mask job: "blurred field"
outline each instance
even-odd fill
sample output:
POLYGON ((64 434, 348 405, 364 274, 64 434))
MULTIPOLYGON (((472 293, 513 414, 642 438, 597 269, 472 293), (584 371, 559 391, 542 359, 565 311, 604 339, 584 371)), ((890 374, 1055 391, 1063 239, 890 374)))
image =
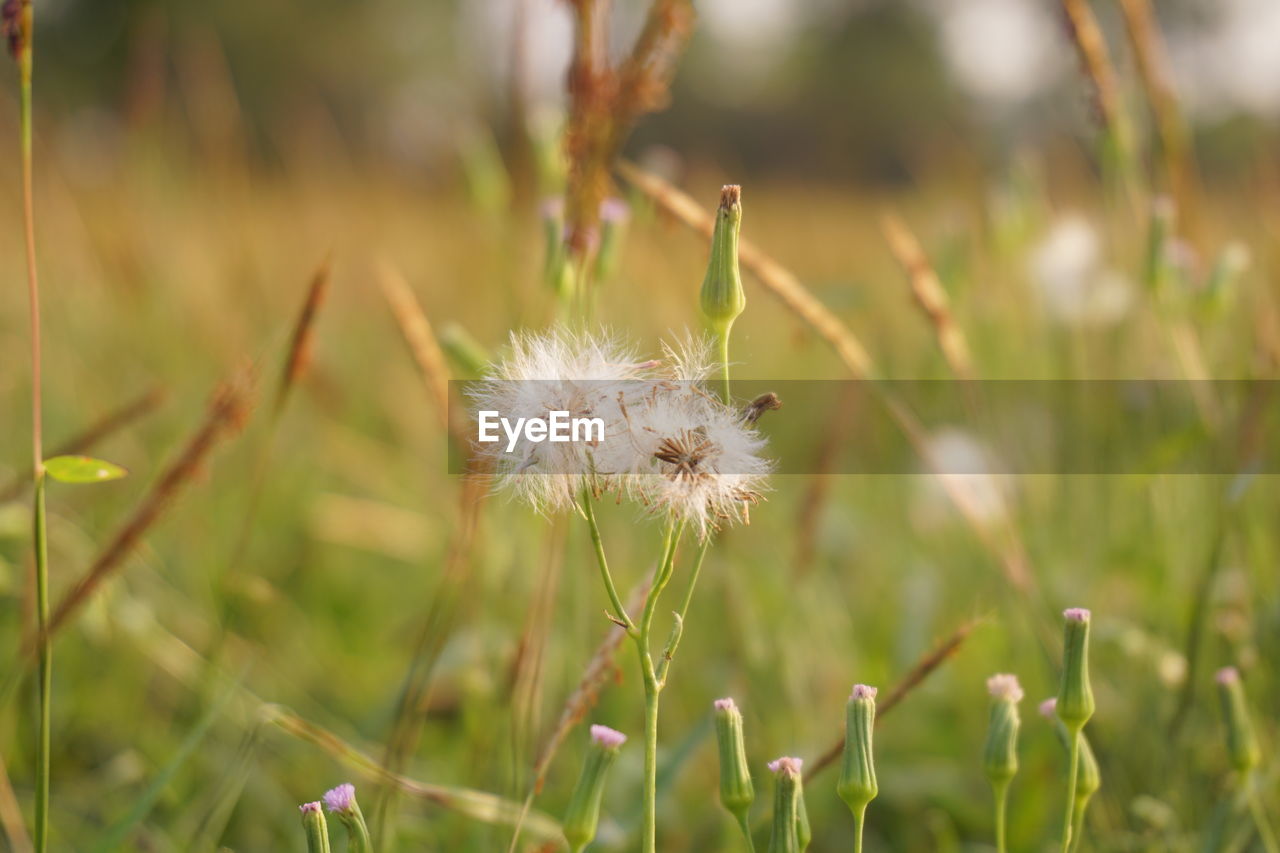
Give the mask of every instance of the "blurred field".
MULTIPOLYGON (((164 135, 131 140, 112 170, 86 174, 84 158, 52 144, 53 122, 38 148, 37 209, 45 303, 47 440, 52 444, 156 385, 168 391, 163 405, 93 450, 131 470, 119 483, 49 493, 54 601, 80 575, 194 429, 216 384, 249 362, 258 378, 257 409, 56 644, 52 850, 90 850, 164 772, 174 772, 121 850, 302 850, 295 806, 348 779, 373 802, 376 782, 323 748, 262 719, 262 705, 279 705, 379 758, 422 624, 438 601, 457 520, 459 479, 449 475, 441 420, 376 284, 379 262, 402 269, 437 330, 454 321, 496 352, 512 328, 545 326, 554 304, 541 279, 542 237, 532 197, 495 213, 469 198, 459 170, 426 182, 327 150, 272 168, 211 156, 164 135), (333 288, 317 319, 315 362, 272 430, 269 410, 293 323, 313 272, 330 257, 333 288), (211 709, 220 709, 188 759, 170 765, 211 709)), ((1086 850, 1191 850, 1226 788, 1228 774, 1211 674, 1221 664, 1241 666, 1266 750, 1264 800, 1275 815, 1280 684, 1280 492, 1273 478, 1027 476, 1012 484, 1012 526, 1043 597, 1030 603, 1011 592, 997 559, 922 476, 829 478, 814 516, 815 477, 781 476, 748 527, 728 531, 710 556, 664 701, 660 850, 737 851, 741 842, 717 802, 710 701, 731 693, 743 708, 758 790, 767 792, 763 762, 783 753, 815 758, 839 736, 844 698, 854 680, 891 687, 936 643, 973 618, 979 624, 957 653, 885 719, 877 734, 881 792, 868 815, 869 850, 988 850, 990 794, 980 767, 988 674, 1015 671, 1024 682, 1023 770, 1011 793, 1011 849, 1047 849, 1060 817, 1061 749, 1033 704, 1057 691, 1055 652, 1040 645, 1063 606, 1093 607, 1099 712, 1090 728, 1105 782, 1090 815, 1086 850), (1204 624, 1200 642, 1188 645, 1191 620, 1204 624), (1187 717, 1172 727, 1185 689, 1187 717)), ((1280 353, 1276 163, 1204 187, 1196 237, 1201 279, 1230 239, 1248 245, 1254 262, 1225 306, 1209 315, 1159 306, 1142 283, 1149 197, 1131 205, 1104 190, 1083 147, 1063 141, 990 166, 976 154, 888 189, 692 167, 682 186, 708 206, 728 180, 744 184, 745 235, 794 272, 859 335, 888 377, 948 378, 946 362, 878 228, 890 206, 912 226, 941 277, 982 378, 1184 377, 1168 329, 1186 321, 1214 378, 1274 377, 1280 353), (1085 329, 1055 323, 1038 300, 1030 258, 1057 218, 1075 209, 1100 231, 1106 263, 1133 281, 1134 306, 1114 327, 1085 329)), ((574 518, 543 519, 501 497, 485 503, 432 681, 421 740, 404 770, 412 779, 524 799, 534 759, 609 626, 585 530, 574 518)), ((635 197, 618 275, 603 287, 598 317, 656 350, 661 340, 695 326, 706 243, 635 197)), ((28 384, 17 169, 1 168, 0 203, 0 489, 26 471, 28 384)), ((734 332, 737 376, 756 379, 845 378, 834 354, 748 277, 748 308, 734 332)), ((404 794, 395 802, 396 850, 505 850, 511 831, 404 794)), ((7 672, 28 625, 29 502, 25 491, 0 506, 0 628, 7 672)), ((621 587, 638 583, 656 558, 658 530, 608 501, 599 511, 621 587)), ((0 715, 0 753, 24 811, 31 803, 34 685, 30 677, 0 715)), ((623 849, 639 818, 640 750, 625 751, 608 790, 599 850, 623 849)), ((816 852, 848 849, 848 817, 829 770, 806 784, 816 852)), ((588 718, 638 733, 640 688, 630 648, 588 718)), ((586 738, 576 731, 556 759, 535 808, 559 818, 577 774, 586 738)))

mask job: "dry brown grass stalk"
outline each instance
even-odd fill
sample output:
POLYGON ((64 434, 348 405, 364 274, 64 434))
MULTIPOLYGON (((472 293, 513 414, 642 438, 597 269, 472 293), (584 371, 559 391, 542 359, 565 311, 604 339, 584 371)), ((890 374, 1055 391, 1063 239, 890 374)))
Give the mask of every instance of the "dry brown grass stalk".
MULTIPOLYGON (((104 582, 119 568, 145 535, 190 483, 196 478, 218 444, 241 429, 248 416, 251 405, 251 382, 246 372, 217 387, 203 422, 174 461, 154 484, 138 506, 85 573, 54 609, 47 630, 51 636, 66 624, 104 582)), ((37 638, 31 636, 23 646, 28 654, 35 652, 37 638)))
MULTIPOLYGON (((972 620, 963 624, 947 638, 924 655, 877 705, 876 722, 878 723, 933 673, 954 656, 982 620, 972 620)), ((819 772, 837 761, 843 752, 844 744, 844 732, 838 740, 807 767, 806 778, 811 778, 819 772)))
POLYGON ((969 380, 974 377, 971 354, 963 331, 955 320, 946 291, 915 236, 902 219, 895 214, 889 213, 882 218, 881 225, 883 234, 891 252, 907 277, 916 303, 927 317, 934 330, 939 346, 948 365, 957 378, 969 380))
POLYGON ((1180 223, 1185 233, 1194 230, 1197 188, 1191 143, 1171 78, 1166 48, 1150 0, 1119 0, 1144 92, 1154 116, 1161 143, 1162 159, 1171 191, 1178 205, 1180 223))
POLYGON ((570 114, 565 140, 570 166, 567 194, 568 243, 575 258, 585 258, 597 225, 599 208, 610 187, 610 171, 619 151, 640 115, 665 107, 674 67, 692 30, 694 15, 691 0, 652 0, 646 22, 629 55, 616 67, 609 67, 604 55, 608 31, 608 4, 603 0, 567 0, 575 17, 575 48, 568 75, 570 114))
POLYGON ((1078 54, 1083 72, 1091 84, 1095 109, 1104 128, 1111 134, 1122 157, 1127 158, 1132 150, 1132 133, 1124 108, 1119 79, 1099 23, 1087 0, 1061 0, 1069 32, 1078 54))
POLYGON ((331 280, 331 259, 326 258, 314 273, 307 294, 292 331, 289 349, 275 399, 274 410, 278 415, 292 391, 305 376, 312 362, 315 334, 315 324, 320 309, 326 300, 331 280))
POLYGON ((0 757, 0 824, 9 844, 9 849, 16 853, 30 853, 32 845, 24 824, 20 806, 16 798, 4 761, 0 757))
POLYGON ((379 264, 377 274, 381 289, 422 376, 429 395, 435 405, 440 422, 461 450, 465 451, 472 445, 468 433, 456 408, 450 405, 449 385, 450 373, 445 357, 429 320, 405 278, 396 267, 385 261, 379 264))

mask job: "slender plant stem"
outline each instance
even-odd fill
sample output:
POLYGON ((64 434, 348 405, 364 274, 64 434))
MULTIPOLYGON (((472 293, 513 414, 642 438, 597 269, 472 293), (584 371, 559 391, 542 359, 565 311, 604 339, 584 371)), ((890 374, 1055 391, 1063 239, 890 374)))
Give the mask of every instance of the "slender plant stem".
POLYGON ((663 686, 657 675, 650 650, 650 635, 657 599, 669 581, 674 568, 674 556, 684 528, 684 521, 677 524, 673 521, 667 525, 662 558, 658 564, 641 619, 639 634, 635 640, 643 677, 645 694, 643 812, 642 853, 656 853, 657 746, 659 706, 660 694, 663 686))
POLYGON ((630 635, 636 636, 636 627, 630 618, 617 591, 608 566, 601 535, 594 511, 592 499, 589 489, 584 488, 581 501, 582 510, 588 524, 596 557, 605 587, 615 612, 614 617, 620 621, 630 635))
POLYGON ((729 357, 729 349, 730 329, 727 325, 717 336, 718 353, 721 366, 722 380, 722 398, 727 405, 731 402, 731 391, 729 357))
POLYGON ((693 595, 706 555, 711 543, 711 538, 709 534, 703 541, 691 569, 680 607, 675 613, 676 627, 670 642, 657 666, 657 677, 661 685, 665 685, 668 670, 680 638, 684 619, 690 606, 693 595))
POLYGON ((20 15, 20 42, 17 53, 20 79, 20 120, 24 232, 30 314, 33 479, 35 486, 34 526, 39 674, 39 726, 36 773, 34 844, 36 853, 47 851, 51 746, 51 710, 52 654, 48 629, 48 565, 45 508, 45 478, 42 441, 42 358, 40 305, 34 229, 32 117, 33 15, 32 3, 28 0, 22 4, 20 15))
POLYGON ((995 824, 997 853, 1006 853, 1006 819, 1009 784, 1006 782, 997 786, 995 792, 995 824))
POLYGON ((1066 807, 1064 819, 1061 849, 1062 853, 1070 853, 1073 832, 1073 820, 1075 813, 1076 788, 1079 762, 1079 753, 1080 727, 1069 729, 1070 741, 1070 756, 1066 807))
POLYGON ((855 810, 853 814, 855 832, 853 849, 855 853, 861 853, 863 846, 863 833, 865 821, 865 816, 866 806, 864 805, 861 809, 855 810))
POLYGON ((43 853, 47 847, 50 779, 51 731, 52 650, 48 630, 49 608, 45 503, 46 477, 42 469, 37 475, 35 486, 34 530, 36 569, 36 601, 38 637, 39 719, 34 839, 36 853, 43 853))
POLYGON ((1280 853, 1280 845, 1266 815, 1257 791, 1256 780, 1245 781, 1248 786, 1247 801, 1250 812, 1257 829, 1260 841, 1266 853, 1280 853))

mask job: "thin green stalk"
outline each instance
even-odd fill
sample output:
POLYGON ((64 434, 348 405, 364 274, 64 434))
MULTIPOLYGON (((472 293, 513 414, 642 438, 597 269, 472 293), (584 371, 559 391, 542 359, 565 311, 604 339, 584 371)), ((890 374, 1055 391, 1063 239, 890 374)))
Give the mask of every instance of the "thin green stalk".
POLYGON ((47 630, 49 613, 46 518, 45 509, 45 490, 47 479, 41 466, 37 473, 35 483, 34 533, 36 554, 36 607, 37 613, 39 689, 39 730, 38 737, 34 840, 37 853, 47 850, 51 752, 51 718, 52 650, 47 630))
POLYGON ((853 815, 855 831, 853 853, 861 853, 863 846, 863 833, 865 821, 865 812, 866 808, 864 805, 860 810, 854 811, 853 815))
POLYGON ((657 600, 669 581, 673 571, 675 553, 684 528, 684 521, 678 524, 668 523, 664 540, 663 556, 655 572, 654 580, 644 607, 638 636, 635 640, 643 677, 645 695, 643 812, 642 853, 656 853, 657 748, 659 703, 660 694, 663 686, 657 675, 650 650, 650 634, 657 600))
POLYGON ((19 68, 20 84, 20 123, 24 230, 30 316, 32 392, 32 437, 33 477, 35 486, 34 527, 36 574, 36 596, 39 672, 39 724, 36 773, 34 845, 36 853, 47 851, 51 747, 51 709, 52 655, 48 630, 48 568, 45 505, 45 477, 42 442, 42 381, 40 305, 34 227, 32 131, 33 9, 30 0, 21 3, 16 40, 12 43, 19 68))
POLYGON ((755 853, 754 841, 752 835, 749 820, 748 813, 744 811, 737 816, 738 824, 746 841, 747 848, 750 853, 755 853))
POLYGON ((1009 784, 1005 783, 997 787, 995 791, 995 824, 997 853, 1006 853, 1006 819, 1009 784))
POLYGON ((1070 753, 1069 772, 1067 790, 1067 801, 1064 819, 1061 849, 1062 853, 1070 853, 1073 830, 1073 819, 1075 815, 1075 792, 1078 772, 1079 758, 1080 727, 1068 730, 1070 738, 1070 753))
POLYGON ((613 617, 620 622, 630 635, 636 636, 636 627, 630 618, 617 591, 608 566, 601 535, 594 512, 591 494, 589 488, 584 488, 581 503, 584 516, 588 524, 597 561, 606 590, 615 612, 613 617))
POLYGON ((1261 842, 1267 853, 1280 853, 1280 846, 1277 842, 1276 836, 1270 824, 1258 795, 1256 781, 1248 782, 1247 804, 1256 827, 1261 842))
POLYGON ((674 614, 675 622, 671 637, 658 664, 657 671, 657 677, 661 685, 665 686, 667 673, 682 634, 684 619, 690 606, 695 588, 708 550, 711 543, 711 538, 709 534, 703 541, 696 557, 689 576, 679 609, 674 614))
POLYGON ((718 354, 721 367, 722 379, 722 397, 726 404, 731 404, 731 391, 729 357, 729 347, 730 331, 732 323, 726 324, 723 330, 717 334, 718 354))

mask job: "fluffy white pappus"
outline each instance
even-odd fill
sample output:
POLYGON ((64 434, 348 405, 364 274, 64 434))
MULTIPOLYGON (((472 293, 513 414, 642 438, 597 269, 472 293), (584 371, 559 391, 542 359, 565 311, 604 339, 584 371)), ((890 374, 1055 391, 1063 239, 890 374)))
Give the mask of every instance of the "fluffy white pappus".
POLYGON ((714 396, 697 381, 657 381, 637 406, 628 409, 630 460, 612 460, 615 471, 627 470, 624 484, 629 494, 657 514, 671 516, 693 526, 702 537, 726 523, 749 520, 749 506, 760 500, 772 465, 762 454, 766 442, 741 413, 714 396))
MULTIPOLYGON (((509 352, 470 393, 476 411, 495 411, 514 424, 519 419, 546 419, 553 410, 567 412, 570 418, 600 418, 605 438, 625 435, 627 402, 641 396, 657 362, 639 360, 635 352, 605 331, 596 335, 575 333, 561 328, 538 334, 513 334, 509 352)), ((596 491, 613 487, 608 470, 597 462, 597 455, 605 454, 600 441, 535 442, 520 434, 509 452, 505 434, 496 442, 477 445, 491 461, 498 488, 542 511, 558 511, 574 505, 585 485, 596 491)))
POLYGON ((1124 275, 1106 266, 1100 236, 1092 223, 1079 213, 1069 213, 1058 218, 1032 253, 1029 270, 1044 309, 1052 319, 1064 325, 1076 327, 1103 327, 1115 325, 1127 316, 1135 300, 1134 287, 1124 275))

